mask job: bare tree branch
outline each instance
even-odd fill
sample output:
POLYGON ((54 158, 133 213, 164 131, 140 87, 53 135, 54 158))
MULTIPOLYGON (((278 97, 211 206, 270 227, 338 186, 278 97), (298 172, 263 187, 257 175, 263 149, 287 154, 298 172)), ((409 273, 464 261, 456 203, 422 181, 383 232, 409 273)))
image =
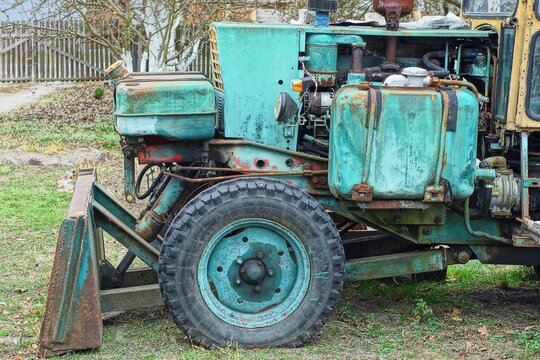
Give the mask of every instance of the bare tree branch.
MULTIPOLYGON (((246 20, 251 10, 255 10, 262 3, 265 8, 270 8, 280 11, 285 20, 297 19, 299 10, 307 7, 307 0, 123 0, 11 0, 3 2, 8 5, 0 11, 25 10, 34 20, 48 20, 65 21, 76 25, 57 27, 53 31, 41 22, 34 22, 32 26, 50 37, 68 35, 98 43, 126 61, 129 67, 140 71, 173 69, 184 70, 203 43, 210 23, 221 20, 246 20), (80 20, 85 24, 85 30, 81 33, 80 20)), ((332 20, 345 19, 362 19, 367 12, 371 11, 372 0, 339 0, 339 10, 332 16, 332 20)), ((438 0, 417 0, 422 4, 443 4, 438 0)), ((443 0, 444 2, 459 6, 460 0, 443 0)))

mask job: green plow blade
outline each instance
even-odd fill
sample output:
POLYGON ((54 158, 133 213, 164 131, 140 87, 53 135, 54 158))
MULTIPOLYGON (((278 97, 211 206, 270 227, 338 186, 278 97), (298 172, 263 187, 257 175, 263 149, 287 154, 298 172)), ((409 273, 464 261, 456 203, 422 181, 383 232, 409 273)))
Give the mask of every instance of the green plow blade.
POLYGON ((94 169, 80 170, 68 214, 60 228, 49 286, 46 307, 40 335, 40 355, 45 357, 61 354, 69 351, 95 348, 100 347, 103 329, 103 318, 122 311, 162 305, 156 274, 159 253, 160 239, 148 243, 134 232, 135 218, 96 182, 96 174, 94 169), (103 230, 129 249, 120 263, 114 268, 105 258, 103 238, 103 230), (148 267, 136 269, 129 269, 135 257, 139 257, 148 267))

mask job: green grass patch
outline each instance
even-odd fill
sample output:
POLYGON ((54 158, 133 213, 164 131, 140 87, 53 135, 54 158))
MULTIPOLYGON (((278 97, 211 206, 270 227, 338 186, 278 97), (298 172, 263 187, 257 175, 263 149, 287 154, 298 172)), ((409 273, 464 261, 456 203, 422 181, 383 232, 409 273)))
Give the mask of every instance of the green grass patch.
POLYGON ((54 124, 38 123, 32 120, 25 120, 21 121, 8 121, 0 124, 0 147, 5 149, 10 148, 24 147, 26 151, 52 153, 56 153, 79 147, 87 147, 89 146, 111 150, 119 148, 119 136, 115 131, 113 123, 107 120, 93 123, 78 123, 72 124, 64 123, 54 124))
POLYGON ((529 328, 522 331, 518 333, 516 337, 519 343, 522 347, 524 352, 525 357, 532 359, 538 359, 540 356, 540 330, 537 326, 536 328, 529 328))
POLYGON ((535 284, 535 275, 532 267, 518 266, 486 266, 477 261, 471 261, 465 265, 456 265, 449 267, 448 276, 448 280, 463 286, 494 285, 501 287, 532 286, 535 284))
POLYGON ((43 312, 46 294, 45 286, 48 280, 52 263, 58 227, 65 215, 71 194, 62 193, 56 190, 56 182, 63 169, 48 169, 36 167, 26 167, 0 166, 0 246, 2 257, 0 264, 0 335, 14 340, 13 350, 25 350, 36 346, 37 336, 43 312))

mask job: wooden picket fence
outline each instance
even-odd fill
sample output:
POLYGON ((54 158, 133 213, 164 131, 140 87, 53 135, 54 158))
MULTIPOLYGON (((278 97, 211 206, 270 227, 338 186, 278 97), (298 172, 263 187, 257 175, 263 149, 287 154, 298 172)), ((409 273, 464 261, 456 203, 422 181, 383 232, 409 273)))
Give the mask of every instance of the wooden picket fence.
POLYGON ((197 71, 202 73, 210 79, 211 79, 212 75, 212 66, 211 59, 210 44, 207 38, 200 45, 197 53, 197 57, 190 63, 186 70, 187 71, 197 71))
MULTIPOLYGON (((57 81, 87 81, 104 79, 104 69, 116 60, 114 54, 104 46, 96 42, 73 36, 64 31, 69 26, 75 26, 78 33, 86 35, 86 28, 82 22, 68 23, 60 21, 25 21, 23 22, 0 22, 0 82, 57 81)), ((211 76, 210 53, 206 43, 201 48, 194 62, 190 64, 189 70, 203 72, 206 76, 211 76)))

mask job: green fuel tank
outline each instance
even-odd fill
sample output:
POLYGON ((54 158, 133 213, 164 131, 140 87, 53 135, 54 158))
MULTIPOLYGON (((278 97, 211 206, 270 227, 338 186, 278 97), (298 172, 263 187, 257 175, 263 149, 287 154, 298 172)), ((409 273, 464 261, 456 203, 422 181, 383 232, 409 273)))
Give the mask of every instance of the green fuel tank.
POLYGON ((340 89, 335 96, 332 111, 331 132, 329 156, 329 186, 333 194, 339 198, 352 199, 354 186, 362 184, 372 187, 372 199, 390 200, 395 199, 423 200, 427 186, 433 186, 436 180, 449 184, 454 199, 465 199, 473 193, 475 182, 478 104, 475 94, 466 89, 447 90, 448 117, 443 124, 443 93, 436 88, 417 88, 395 87, 364 88, 354 85, 348 85, 340 89))

